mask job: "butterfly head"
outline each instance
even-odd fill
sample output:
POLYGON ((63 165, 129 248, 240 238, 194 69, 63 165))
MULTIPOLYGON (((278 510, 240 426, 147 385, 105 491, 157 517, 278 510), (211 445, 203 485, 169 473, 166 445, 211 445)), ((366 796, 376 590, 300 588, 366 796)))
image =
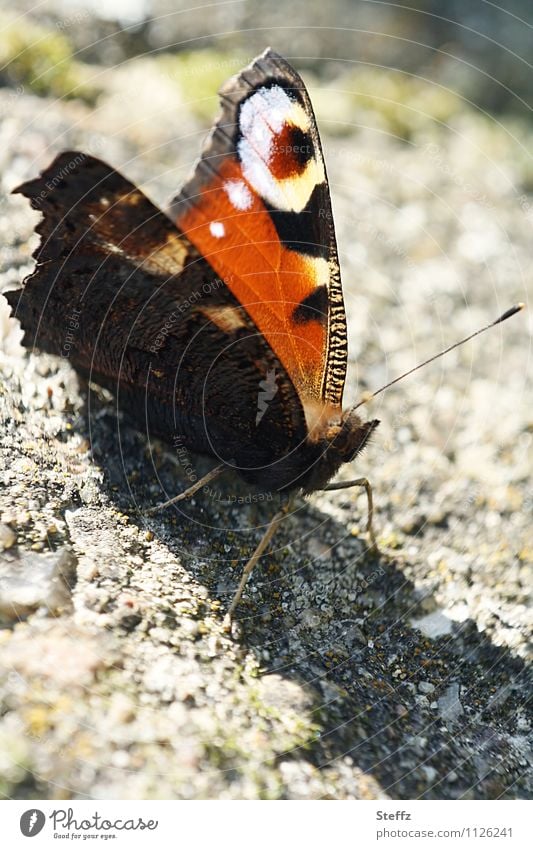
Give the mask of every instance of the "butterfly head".
POLYGON ((342 463, 351 462, 365 446, 372 433, 379 424, 377 419, 365 422, 351 409, 344 411, 342 418, 340 427, 338 433, 333 440, 332 446, 342 459, 342 463))
POLYGON ((314 452, 314 462, 307 472, 303 486, 304 491, 309 493, 323 488, 336 473, 343 464, 350 462, 360 453, 367 443, 372 433, 379 424, 379 420, 373 420, 365 422, 352 410, 346 410, 340 420, 330 422, 321 432, 315 432, 314 452))

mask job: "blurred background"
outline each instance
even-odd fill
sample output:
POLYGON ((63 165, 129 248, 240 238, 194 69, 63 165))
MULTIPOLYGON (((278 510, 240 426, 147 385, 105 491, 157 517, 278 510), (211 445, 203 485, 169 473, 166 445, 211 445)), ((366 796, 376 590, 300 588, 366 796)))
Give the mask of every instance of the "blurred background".
POLYGON ((2 80, 7 85, 26 84, 38 93, 83 95, 70 89, 87 74, 88 68, 113 67, 140 55, 181 57, 183 66, 190 55, 200 52, 206 60, 222 54, 253 56, 270 43, 281 53, 298 59, 301 67, 314 69, 324 80, 341 74, 343 63, 355 63, 357 69, 366 65, 423 75, 426 79, 450 88, 482 107, 492 110, 510 110, 527 115, 531 107, 531 7, 528 0, 508 0, 502 6, 482 0, 414 0, 409 4, 376 0, 334 0, 328 3, 304 0, 265 3, 260 0, 228 0, 206 4, 165 0, 84 0, 51 0, 38 4, 25 0, 15 3, 3 2, 2 65, 2 80))

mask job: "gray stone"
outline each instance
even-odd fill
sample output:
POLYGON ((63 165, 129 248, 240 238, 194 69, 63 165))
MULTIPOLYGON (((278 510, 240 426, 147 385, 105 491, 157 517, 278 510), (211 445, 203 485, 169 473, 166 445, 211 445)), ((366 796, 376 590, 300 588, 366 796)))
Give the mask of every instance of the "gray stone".
POLYGON ((6 550, 11 548, 15 544, 16 540, 16 535, 12 529, 8 525, 0 524, 0 550, 6 550))
POLYGON ((438 706, 439 714, 445 722, 455 722, 463 715, 464 709, 459 698, 460 687, 458 683, 454 682, 448 686, 444 693, 438 699, 438 706))
POLYGON ((71 550, 65 548, 50 554, 39 554, 21 550, 16 557, 7 559, 5 555, 0 560, 0 617, 8 621, 17 621, 25 618, 32 612, 42 607, 52 614, 67 608, 70 603, 75 571, 76 560, 71 550))

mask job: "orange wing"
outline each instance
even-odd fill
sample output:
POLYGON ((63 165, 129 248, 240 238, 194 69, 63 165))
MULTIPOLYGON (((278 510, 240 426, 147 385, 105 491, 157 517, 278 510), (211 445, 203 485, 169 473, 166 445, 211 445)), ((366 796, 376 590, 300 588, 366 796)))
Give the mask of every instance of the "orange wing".
POLYGON ((223 111, 206 144, 193 175, 172 203, 171 218, 215 269, 255 323, 291 377, 305 409, 328 404, 340 409, 347 361, 346 323, 328 187, 320 142, 310 101, 302 80, 285 60, 268 50, 223 87, 220 93, 223 111))

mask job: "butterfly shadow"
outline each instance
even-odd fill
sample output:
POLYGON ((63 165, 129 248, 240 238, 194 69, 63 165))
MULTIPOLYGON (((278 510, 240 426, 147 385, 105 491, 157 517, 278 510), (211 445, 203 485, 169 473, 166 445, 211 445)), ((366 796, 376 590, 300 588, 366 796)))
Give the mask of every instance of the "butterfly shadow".
MULTIPOLYGON (((300 499, 278 530, 269 551, 251 577, 236 616, 232 640, 245 652, 253 652, 261 669, 259 684, 269 710, 300 712, 311 732, 306 744, 282 753, 281 759, 304 763, 335 780, 344 774, 343 794, 351 796, 386 794, 393 798, 514 798, 525 792, 520 716, 528 698, 525 663, 505 647, 494 645, 470 618, 458 623, 447 621, 433 596, 417 588, 408 576, 416 567, 403 552, 372 555, 363 532, 364 516, 358 513, 353 492, 327 494, 333 508, 300 499), (438 624, 436 636, 413 624, 423 617, 438 624)), ((147 520, 144 513, 162 498, 170 497, 190 485, 189 459, 194 461, 194 473, 200 476, 213 467, 213 460, 195 457, 179 460, 165 445, 147 442, 144 436, 116 417, 107 400, 95 396, 87 417, 94 461, 105 470, 108 491, 118 509, 130 515, 130 521, 166 544, 170 556, 177 557, 195 583, 206 589, 205 608, 222 618, 238 583, 241 571, 277 508, 277 500, 257 497, 231 473, 223 475, 212 489, 147 520)))

